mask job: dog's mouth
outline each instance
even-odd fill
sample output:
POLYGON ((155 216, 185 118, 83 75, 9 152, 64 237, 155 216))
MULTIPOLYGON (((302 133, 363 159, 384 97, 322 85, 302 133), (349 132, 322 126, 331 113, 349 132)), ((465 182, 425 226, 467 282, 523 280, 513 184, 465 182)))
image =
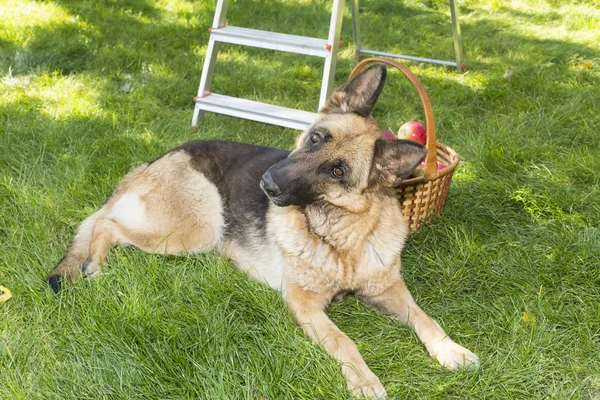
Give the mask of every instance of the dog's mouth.
POLYGON ((267 195, 267 196, 271 202, 275 205, 279 207, 286 207, 290 205, 290 203, 284 198, 282 196, 274 197, 267 195))

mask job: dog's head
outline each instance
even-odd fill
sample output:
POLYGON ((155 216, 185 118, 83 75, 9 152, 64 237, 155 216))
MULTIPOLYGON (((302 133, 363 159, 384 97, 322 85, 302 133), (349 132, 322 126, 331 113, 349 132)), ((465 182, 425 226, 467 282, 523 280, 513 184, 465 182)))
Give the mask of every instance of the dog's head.
POLYGON ((385 83, 386 69, 384 65, 377 64, 360 73, 334 92, 326 104, 320 111, 315 122, 298 137, 295 150, 284 160, 272 166, 262 177, 261 187, 273 203, 279 206, 305 206, 320 200, 345 208, 352 209, 362 202, 361 198, 366 191, 382 191, 391 186, 398 180, 406 179, 425 157, 427 152, 424 146, 411 141, 399 140, 391 141, 384 138, 378 125, 370 113, 385 83))

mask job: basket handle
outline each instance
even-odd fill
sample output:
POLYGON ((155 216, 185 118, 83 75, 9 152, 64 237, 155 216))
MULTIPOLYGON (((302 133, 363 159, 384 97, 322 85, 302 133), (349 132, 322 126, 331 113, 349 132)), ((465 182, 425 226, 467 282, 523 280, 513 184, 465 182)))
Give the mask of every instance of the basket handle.
POLYGON ((428 179, 433 178, 437 173, 437 148, 435 125, 432 107, 427 94, 423 86, 416 76, 404 65, 392 59, 380 57, 373 57, 361 61, 353 70, 350 75, 349 79, 358 73, 368 65, 374 63, 384 63, 395 67, 403 73, 417 90, 424 108, 426 123, 426 147, 428 151, 425 161, 424 175, 428 179))

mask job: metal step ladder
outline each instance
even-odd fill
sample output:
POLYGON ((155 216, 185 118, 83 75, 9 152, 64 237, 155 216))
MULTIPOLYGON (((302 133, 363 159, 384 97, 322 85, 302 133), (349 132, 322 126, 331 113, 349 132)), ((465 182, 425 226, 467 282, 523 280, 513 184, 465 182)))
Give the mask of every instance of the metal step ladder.
POLYGON ((355 54, 357 58, 363 55, 371 55, 395 58, 404 59, 419 62, 424 62, 455 67, 458 73, 463 72, 464 68, 464 57, 461 32, 458 17, 458 10, 455 0, 448 0, 450 9, 452 25, 453 36, 455 56, 456 62, 450 61, 426 58, 400 54, 365 49, 361 47, 360 30, 359 7, 359 0, 351 0, 352 19, 353 27, 353 36, 355 48, 355 54))
POLYGON ((316 117, 316 113, 293 109, 214 93, 210 92, 218 51, 220 43, 229 43, 320 57, 325 58, 325 65, 323 74, 319 104, 319 109, 323 106, 332 92, 344 6, 344 0, 333 0, 330 27, 327 39, 322 39, 230 26, 225 25, 226 16, 229 0, 218 0, 207 49, 198 94, 195 98, 195 106, 192 122, 192 127, 196 127, 202 111, 209 111, 282 126, 302 130, 311 124, 316 117))
MULTIPOLYGON (((225 25, 226 16, 229 0, 218 0, 207 49, 198 92, 195 98, 195 107, 192 120, 192 127, 196 127, 202 112, 209 111, 266 123, 302 130, 311 124, 316 119, 316 113, 288 108, 265 103, 212 93, 210 91, 220 42, 295 53, 325 58, 325 62, 319 102, 320 109, 332 93, 344 6, 344 0, 334 0, 333 2, 328 39, 322 39, 230 26, 225 25)), ((449 0, 451 15, 456 62, 425 58, 364 49, 361 47, 359 13, 359 0, 351 0, 354 43, 357 57, 368 54, 432 63, 455 67, 459 73, 464 69, 462 39, 455 0, 449 0)))

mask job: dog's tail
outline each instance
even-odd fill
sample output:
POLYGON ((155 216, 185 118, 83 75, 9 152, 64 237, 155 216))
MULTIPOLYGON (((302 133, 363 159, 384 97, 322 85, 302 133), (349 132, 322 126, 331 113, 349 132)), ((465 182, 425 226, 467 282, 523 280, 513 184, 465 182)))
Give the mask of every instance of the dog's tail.
POLYGON ((101 214, 102 208, 84 220, 79 226, 75 237, 66 253, 49 275, 47 279, 48 283, 56 294, 61 289, 63 280, 72 281, 80 274, 81 266, 89 257, 89 249, 92 237, 93 230, 96 223, 101 214))

